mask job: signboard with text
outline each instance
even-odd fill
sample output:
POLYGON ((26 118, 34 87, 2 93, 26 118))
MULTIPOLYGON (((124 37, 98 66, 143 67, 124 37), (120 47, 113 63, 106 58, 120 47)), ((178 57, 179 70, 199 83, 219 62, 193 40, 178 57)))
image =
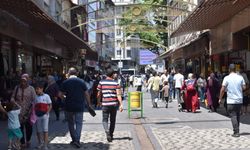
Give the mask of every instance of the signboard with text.
POLYGON ((139 55, 140 63, 138 64, 142 65, 146 65, 153 64, 153 60, 158 56, 156 54, 148 50, 141 50, 139 51, 139 55))

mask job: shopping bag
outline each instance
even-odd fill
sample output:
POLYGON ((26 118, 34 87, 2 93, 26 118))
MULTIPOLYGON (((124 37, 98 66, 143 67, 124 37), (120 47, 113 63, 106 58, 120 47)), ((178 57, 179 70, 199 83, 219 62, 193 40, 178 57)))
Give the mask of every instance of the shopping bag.
POLYGON ((155 98, 154 101, 156 104, 158 102, 159 98, 155 98))
POLYGON ((32 104, 32 108, 30 109, 32 109, 31 114, 29 120, 31 125, 35 124, 37 120, 37 116, 35 110, 35 108, 32 104))
POLYGON ((205 106, 208 107, 208 99, 206 98, 204 102, 205 102, 205 106))

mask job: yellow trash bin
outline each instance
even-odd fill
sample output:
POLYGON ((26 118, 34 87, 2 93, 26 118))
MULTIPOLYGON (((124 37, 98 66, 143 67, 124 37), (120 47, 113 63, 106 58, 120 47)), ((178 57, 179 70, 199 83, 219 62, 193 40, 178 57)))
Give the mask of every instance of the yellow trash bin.
POLYGON ((140 108, 140 92, 130 92, 130 99, 131 105, 130 103, 131 108, 140 108))

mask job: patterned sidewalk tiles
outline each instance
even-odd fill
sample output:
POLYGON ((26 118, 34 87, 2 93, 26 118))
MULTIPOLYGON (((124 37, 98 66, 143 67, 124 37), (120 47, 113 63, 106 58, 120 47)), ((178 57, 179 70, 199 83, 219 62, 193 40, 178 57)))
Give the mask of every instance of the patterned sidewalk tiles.
POLYGON ((199 129, 185 128, 175 129, 177 128, 172 129, 156 128, 151 128, 153 133, 163 149, 166 150, 238 150, 242 149, 246 150, 250 150, 250 139, 244 136, 243 135, 238 138, 231 137, 232 131, 233 130, 225 128, 207 129, 199 129))
MULTIPOLYGON (((132 135, 129 131, 115 131, 114 135, 114 139, 113 142, 107 142, 106 137, 104 131, 83 131, 81 137, 82 146, 79 150, 105 150, 134 150, 133 140, 132 135)), ((57 136, 54 136, 54 138, 50 139, 49 149, 52 150, 70 150, 75 149, 69 143, 71 142, 71 138, 69 133, 68 132, 65 136, 61 135, 57 136)))

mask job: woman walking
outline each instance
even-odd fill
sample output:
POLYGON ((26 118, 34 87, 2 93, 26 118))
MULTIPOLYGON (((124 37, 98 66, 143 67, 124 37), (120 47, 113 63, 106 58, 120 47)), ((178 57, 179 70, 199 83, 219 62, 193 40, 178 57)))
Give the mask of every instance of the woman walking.
POLYGON ((185 89, 186 91, 185 95, 185 99, 184 99, 187 111, 190 112, 190 111, 194 113, 195 113, 198 108, 199 108, 198 93, 196 89, 197 84, 193 74, 191 73, 188 74, 188 79, 184 81, 184 83, 182 89, 185 89))
POLYGON ((49 95, 52 102, 52 108, 54 111, 56 116, 56 120, 59 120, 60 118, 60 98, 58 97, 59 91, 59 87, 55 80, 55 78, 53 76, 49 75, 48 78, 48 85, 46 89, 45 88, 45 93, 49 95))
POLYGON ((219 105, 219 99, 220 85, 219 81, 216 78, 214 73, 211 73, 209 78, 208 80, 207 89, 207 93, 208 105, 210 109, 210 113, 211 111, 216 112, 219 105))
POLYGON ((34 88, 28 84, 29 79, 29 75, 27 74, 23 74, 21 77, 20 84, 16 86, 12 95, 11 100, 11 101, 15 101, 21 108, 20 117, 19 115, 20 121, 22 134, 24 135, 21 139, 22 148, 27 148, 30 146, 30 142, 32 134, 32 125, 29 120, 30 115, 33 101, 34 101, 36 97, 36 93, 34 88), (25 130, 25 134, 24 132, 25 130))

